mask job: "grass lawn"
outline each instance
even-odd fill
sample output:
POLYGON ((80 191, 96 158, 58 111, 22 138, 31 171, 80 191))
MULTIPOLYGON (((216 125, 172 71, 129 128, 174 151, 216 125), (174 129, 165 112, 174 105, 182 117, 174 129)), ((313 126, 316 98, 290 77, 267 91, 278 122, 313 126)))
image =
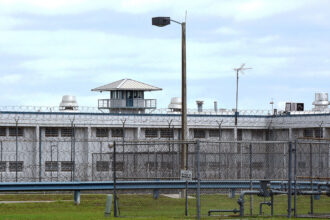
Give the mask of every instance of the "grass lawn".
MULTIPOLYGON (((0 203, 0 220, 13 219, 113 219, 114 217, 108 218, 104 218, 106 195, 102 194, 81 194, 81 203, 78 207, 73 204, 73 195, 69 194, 1 194, 0 201, 55 201, 50 203, 0 203)), ((189 199, 189 213, 188 217, 184 217, 184 209, 185 199, 179 199, 169 198, 165 196, 160 196, 159 200, 154 200, 151 194, 136 195, 132 194, 119 194, 119 201, 121 215, 119 219, 195 219, 196 211, 196 199, 189 199)), ((217 194, 209 195, 201 195, 202 219, 219 219, 219 216, 208 217, 207 213, 209 209, 238 209, 237 198, 231 199, 224 195, 217 194)), ((284 219, 287 212, 287 196, 275 196, 274 214, 278 216, 274 218, 267 217, 270 219, 284 219)), ((322 196, 320 200, 315 200, 314 213, 330 213, 330 197, 322 196)), ((306 196, 299 196, 297 200, 299 214, 307 214, 309 211, 310 197, 306 196)), ((257 196, 253 197, 254 203, 253 211, 254 219, 259 212, 259 202, 264 201, 264 199, 257 196)), ((250 215, 250 196, 245 196, 245 214, 250 215)), ((264 214, 269 216, 270 210, 269 206, 264 206, 264 214)), ((230 212, 225 215, 232 215, 230 212)))

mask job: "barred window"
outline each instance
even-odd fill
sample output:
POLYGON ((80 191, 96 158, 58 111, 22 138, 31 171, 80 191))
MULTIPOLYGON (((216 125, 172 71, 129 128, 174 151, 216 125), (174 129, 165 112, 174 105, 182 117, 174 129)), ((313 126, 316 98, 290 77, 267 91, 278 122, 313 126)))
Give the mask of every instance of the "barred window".
MULTIPOLYGON (((124 171, 124 162, 118 161, 120 162, 116 162, 116 171, 124 171)), ((114 162, 112 162, 112 171, 114 171, 114 162)))
POLYGON ((149 170, 156 170, 157 168, 157 164, 154 162, 146 162, 145 165, 146 169, 149 170))
POLYGON ((160 133, 161 138, 173 138, 174 136, 174 134, 173 129, 167 128, 163 129, 162 130, 161 128, 160 133))
POLYGON ((45 137, 58 137, 59 133, 58 128, 51 127, 47 127, 46 129, 45 127, 45 137))
POLYGON ((61 128, 61 137, 71 137, 73 133, 73 129, 70 127, 66 128, 61 128))
POLYGON ((263 162, 252 162, 252 168, 257 169, 262 169, 263 167, 263 162))
POLYGON ((45 164, 45 171, 48 172, 58 171, 58 161, 46 161, 45 164))
MULTIPOLYGON (((16 136, 16 127, 10 127, 9 130, 9 136, 16 136)), ((24 135, 24 131, 22 127, 18 127, 17 130, 17 136, 22 136, 24 135)))
POLYGON ((306 168, 306 162, 300 161, 298 163, 298 168, 302 168, 300 169, 306 168))
POLYGON ((307 128, 309 129, 304 129, 303 134, 304 137, 311 138, 313 137, 313 129, 307 128))
POLYGON ((273 130, 267 130, 266 133, 266 140, 274 140, 274 134, 273 130))
POLYGON ((6 162, 5 161, 1 161, 0 164, 0 172, 6 172, 6 162))
POLYGON ((323 129, 321 128, 315 128, 314 133, 316 138, 323 138, 323 129))
POLYGON ((106 128, 96 128, 96 137, 108 137, 109 135, 108 129, 106 128))
POLYGON ((123 137, 123 129, 121 128, 113 128, 115 129, 111 129, 112 137, 123 137))
POLYGON ((61 171, 65 172, 69 172, 73 171, 73 169, 74 163, 71 161, 62 161, 61 164, 61 171))
POLYGON ((219 129, 212 129, 210 130, 209 131, 209 137, 219 137, 220 136, 219 131, 219 129))
POLYGON ((237 132, 237 140, 240 141, 242 140, 243 134, 241 133, 243 133, 241 129, 238 129, 237 132))
POLYGON ((157 138, 158 136, 158 129, 148 128, 145 130, 145 137, 148 138, 157 138))
POLYGON ((109 171, 110 163, 109 161, 96 161, 96 171, 98 172, 102 172, 109 171))
POLYGON ((194 129, 194 138, 205 138, 205 130, 201 129, 194 129))
POLYGON ((4 127, 0 127, 0 136, 6 136, 6 128, 4 127))
POLYGON ((171 162, 161 162, 160 166, 161 164, 161 169, 173 169, 173 163, 171 162))
POLYGON ((16 161, 18 162, 14 161, 10 161, 9 164, 9 171, 12 172, 16 172, 16 168, 17 166, 17 171, 20 172, 24 171, 23 170, 23 161, 16 161))

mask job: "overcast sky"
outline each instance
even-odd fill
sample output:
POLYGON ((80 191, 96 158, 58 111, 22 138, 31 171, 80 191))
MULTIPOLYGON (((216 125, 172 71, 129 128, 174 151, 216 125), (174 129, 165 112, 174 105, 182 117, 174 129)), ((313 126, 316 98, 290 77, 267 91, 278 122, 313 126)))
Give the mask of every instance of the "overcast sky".
POLYGON ((235 99, 236 77, 233 68, 238 67, 243 63, 252 68, 239 77, 239 109, 271 109, 270 102, 273 97, 276 107, 281 107, 285 101, 304 102, 307 109, 311 109, 315 92, 330 92, 330 1, 326 0, 203 0, 199 1, 187 0, 125 0, 0 0, 0 106, 34 105, 39 106, 58 106, 63 95, 75 95, 80 106, 97 106, 97 98, 109 98, 107 93, 90 92, 94 88, 124 78, 130 78, 163 88, 162 91, 148 93, 147 98, 158 98, 158 108, 166 108, 172 97, 181 97, 181 26, 174 23, 168 26, 160 28, 151 25, 151 18, 157 16, 170 16, 173 20, 184 21, 187 9, 187 76, 188 108, 196 108, 195 100, 205 100, 205 108, 212 108, 214 100, 218 101, 219 108, 235 108, 235 99))

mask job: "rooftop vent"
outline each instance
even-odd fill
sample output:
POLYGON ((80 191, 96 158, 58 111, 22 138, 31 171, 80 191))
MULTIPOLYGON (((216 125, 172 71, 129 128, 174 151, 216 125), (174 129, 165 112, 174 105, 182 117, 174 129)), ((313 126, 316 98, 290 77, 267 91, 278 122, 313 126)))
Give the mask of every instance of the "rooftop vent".
POLYGON ((76 100, 75 96, 68 95, 64 95, 62 98, 62 100, 59 107, 61 111, 77 111, 78 109, 78 104, 76 100))
POLYGON ((323 111, 328 109, 328 105, 330 104, 328 100, 328 93, 315 93, 315 100, 312 104, 316 107, 312 109, 315 111, 323 111))
POLYGON ((203 110, 203 105, 204 101, 198 100, 196 101, 198 112, 202 112, 203 110))
POLYGON ((173 97, 172 99, 171 97, 171 102, 168 106, 169 109, 175 112, 180 112, 181 110, 181 98, 177 97, 173 97))

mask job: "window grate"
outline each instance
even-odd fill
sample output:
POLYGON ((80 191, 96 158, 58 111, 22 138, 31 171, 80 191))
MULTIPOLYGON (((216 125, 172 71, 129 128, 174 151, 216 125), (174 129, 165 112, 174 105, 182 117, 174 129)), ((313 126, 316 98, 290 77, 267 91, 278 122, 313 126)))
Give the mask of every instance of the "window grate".
POLYGON ((212 129, 210 130, 209 131, 209 137, 219 137, 220 136, 219 131, 218 129, 212 129))
POLYGON ((58 161, 46 161, 45 164, 45 171, 47 172, 51 172, 58 171, 58 161))
POLYGON ((323 129, 321 128, 315 128, 314 130, 315 138, 323 138, 323 129))
POLYGON ((160 137, 163 138, 173 138, 174 136, 174 134, 173 129, 167 128, 163 129, 161 129, 160 132, 160 137))
POLYGON ((313 129, 304 129, 303 134, 304 137, 311 138, 314 136, 313 133, 313 129))
POLYGON ((62 161, 61 164, 61 171, 65 172, 69 172, 73 171, 73 169, 74 163, 71 161, 62 161))
POLYGON ((66 128, 61 128, 61 137, 71 137, 73 133, 73 129, 70 127, 66 128))
MULTIPOLYGON (((116 171, 122 171, 124 170, 124 162, 122 162, 118 161, 120 162, 116 162, 116 171)), ((114 162, 112 162, 112 171, 115 171, 114 168, 114 162)))
POLYGON ((110 162, 108 161, 96 161, 96 171, 99 172, 104 172, 109 171, 110 162))
POLYGON ((22 172, 23 170, 23 161, 16 161, 18 162, 14 161, 10 161, 12 162, 9 162, 9 171, 12 172, 16 172, 16 164, 17 166, 17 170, 18 172, 22 172))
POLYGON ((121 128, 113 128, 115 129, 111 129, 112 137, 123 137, 123 129, 121 128))
POLYGON ((199 129, 194 129, 194 138, 205 138, 205 130, 199 129))
POLYGON ((145 137, 148 138, 157 138, 158 136, 158 129, 149 129, 149 128, 145 130, 145 137))
POLYGON ((6 128, 4 127, 0 127, 0 136, 6 136, 6 128))
POLYGON ((59 133, 58 128, 51 127, 47 127, 46 129, 45 127, 45 137, 58 137, 59 133))
POLYGON ((0 172, 6 172, 6 166, 7 168, 6 163, 5 161, 1 161, 0 164, 0 172))
POLYGON ((108 129, 106 128, 96 128, 96 137, 108 137, 109 135, 108 129))
MULTIPOLYGON (((9 130, 9 136, 16 136, 16 127, 10 127, 9 130)), ((17 136, 22 136, 24 135, 24 131, 22 127, 18 127, 17 132, 17 136)))

